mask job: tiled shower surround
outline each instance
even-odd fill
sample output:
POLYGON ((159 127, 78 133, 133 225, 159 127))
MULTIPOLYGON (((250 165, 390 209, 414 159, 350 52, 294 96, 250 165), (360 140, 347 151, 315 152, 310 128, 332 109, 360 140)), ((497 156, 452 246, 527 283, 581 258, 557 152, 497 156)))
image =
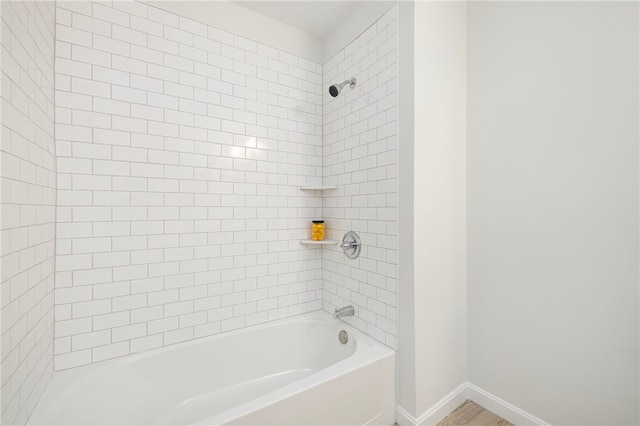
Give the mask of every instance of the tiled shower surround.
POLYGON ((323 91, 324 101, 324 180, 326 185, 337 185, 338 189, 326 192, 324 200, 324 213, 330 228, 329 236, 340 241, 346 231, 353 230, 360 235, 363 245, 360 257, 354 260, 348 258, 338 249, 325 249, 323 274, 324 282, 324 308, 329 311, 351 303, 356 307, 356 315, 345 320, 391 348, 396 348, 397 267, 397 116, 397 38, 396 9, 394 8, 324 65, 323 91), (336 99, 330 96, 327 89, 330 85, 344 81, 353 77, 358 81, 353 91, 347 87, 336 99))
POLYGON ((357 307, 352 324, 390 346, 395 346, 395 213, 396 207, 395 10, 389 13, 325 66, 139 2, 84 2, 57 2, 56 19, 56 98, 57 212, 55 306, 55 369, 66 369, 323 308, 352 303, 357 307), (360 233, 365 245, 361 259, 350 261, 336 248, 309 248, 298 241, 309 236, 311 219, 325 216, 329 236, 339 239, 348 228, 360 233), (326 87, 354 74, 359 86, 335 99, 325 97, 326 87), (325 193, 302 191, 300 185, 338 184, 339 189, 325 193))
POLYGON ((2 263, 1 276, 1 360, 0 369, 2 402, 0 424, 24 424, 35 405, 50 377, 53 361, 53 310, 55 227, 55 192, 54 107, 54 4, 50 2, 3 2, 1 3, 2 35, 2 88, 1 181, 2 185, 1 244, 2 263))
POLYGON ((312 218, 321 214, 322 200, 300 191, 298 186, 322 182, 322 125, 321 65, 138 2, 59 3, 57 11, 56 80, 56 138, 58 161, 58 210, 55 309, 55 368, 64 369, 226 331, 322 308, 321 251, 298 244, 312 218))

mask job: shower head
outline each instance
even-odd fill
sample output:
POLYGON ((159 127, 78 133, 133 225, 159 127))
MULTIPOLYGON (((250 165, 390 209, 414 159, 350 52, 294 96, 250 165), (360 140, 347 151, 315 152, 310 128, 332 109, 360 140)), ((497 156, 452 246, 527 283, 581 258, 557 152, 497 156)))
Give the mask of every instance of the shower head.
POLYGON ((329 91, 330 95, 333 97, 337 97, 340 93, 343 87, 347 85, 347 83, 352 90, 356 85, 356 78, 354 77, 353 79, 347 80, 340 84, 330 86, 329 91))

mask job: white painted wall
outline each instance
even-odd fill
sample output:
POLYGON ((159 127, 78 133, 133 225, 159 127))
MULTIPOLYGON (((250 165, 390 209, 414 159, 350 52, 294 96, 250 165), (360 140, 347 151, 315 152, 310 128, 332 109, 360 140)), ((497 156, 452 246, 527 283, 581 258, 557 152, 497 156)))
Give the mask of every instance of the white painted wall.
MULTIPOLYGON (((413 198, 413 232, 402 224, 400 265, 403 270, 403 254, 410 250, 407 233, 413 233, 413 282, 408 274, 400 276, 401 311, 405 309, 401 303, 410 303, 414 318, 407 318, 401 313, 401 329, 408 323, 414 330, 414 336, 402 331, 400 335, 400 350, 414 345, 414 359, 401 353, 401 358, 410 362, 399 366, 400 384, 399 405, 411 416, 418 419, 430 408, 466 380, 466 183, 465 179, 466 119, 466 3, 417 2, 415 6, 414 71, 414 145, 409 160, 402 152, 411 146, 404 138, 401 126, 401 170, 403 161, 413 161, 413 190, 401 174, 401 218, 405 215, 407 192, 411 191, 413 198), (411 370, 414 370, 415 388, 406 392, 406 381, 411 386, 411 370)), ((401 85, 401 95, 412 88, 401 85)))
MULTIPOLYGON (((396 396, 398 406, 410 413, 415 414, 416 401, 415 396, 415 363, 414 278, 414 235, 413 231, 414 221, 414 163, 413 159, 414 139, 414 70, 415 2, 399 2, 398 7, 398 112, 400 116, 398 134, 398 248, 398 350, 396 373, 396 396)), ((395 420, 400 424, 404 424, 397 415, 395 420)))
POLYGON ((422 413, 463 382, 466 377, 466 215, 466 164, 465 160, 466 140, 466 2, 417 2, 416 6, 415 43, 415 106, 414 193, 414 259, 416 342, 416 412, 422 413))
POLYGON ((638 140, 639 136, 638 71, 638 2, 469 3, 468 26, 468 209, 469 227, 468 274, 469 378, 472 383, 552 424, 639 424, 638 299, 638 140))

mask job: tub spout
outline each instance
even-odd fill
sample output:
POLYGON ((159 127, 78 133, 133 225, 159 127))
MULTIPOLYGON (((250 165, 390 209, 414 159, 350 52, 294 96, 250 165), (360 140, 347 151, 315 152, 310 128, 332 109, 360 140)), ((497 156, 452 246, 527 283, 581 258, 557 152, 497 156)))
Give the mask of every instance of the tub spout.
POLYGON ((336 308, 334 312, 333 317, 336 319, 347 316, 353 316, 355 312, 353 305, 349 305, 341 308, 336 308))

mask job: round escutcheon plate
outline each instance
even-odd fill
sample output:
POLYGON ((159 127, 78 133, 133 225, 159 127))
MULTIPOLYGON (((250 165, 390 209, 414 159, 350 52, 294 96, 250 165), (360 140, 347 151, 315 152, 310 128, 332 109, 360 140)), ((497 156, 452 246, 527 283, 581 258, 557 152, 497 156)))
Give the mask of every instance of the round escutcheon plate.
POLYGON ((342 344, 346 344, 348 341, 348 334, 345 330, 341 330, 339 333, 339 340, 342 344))

